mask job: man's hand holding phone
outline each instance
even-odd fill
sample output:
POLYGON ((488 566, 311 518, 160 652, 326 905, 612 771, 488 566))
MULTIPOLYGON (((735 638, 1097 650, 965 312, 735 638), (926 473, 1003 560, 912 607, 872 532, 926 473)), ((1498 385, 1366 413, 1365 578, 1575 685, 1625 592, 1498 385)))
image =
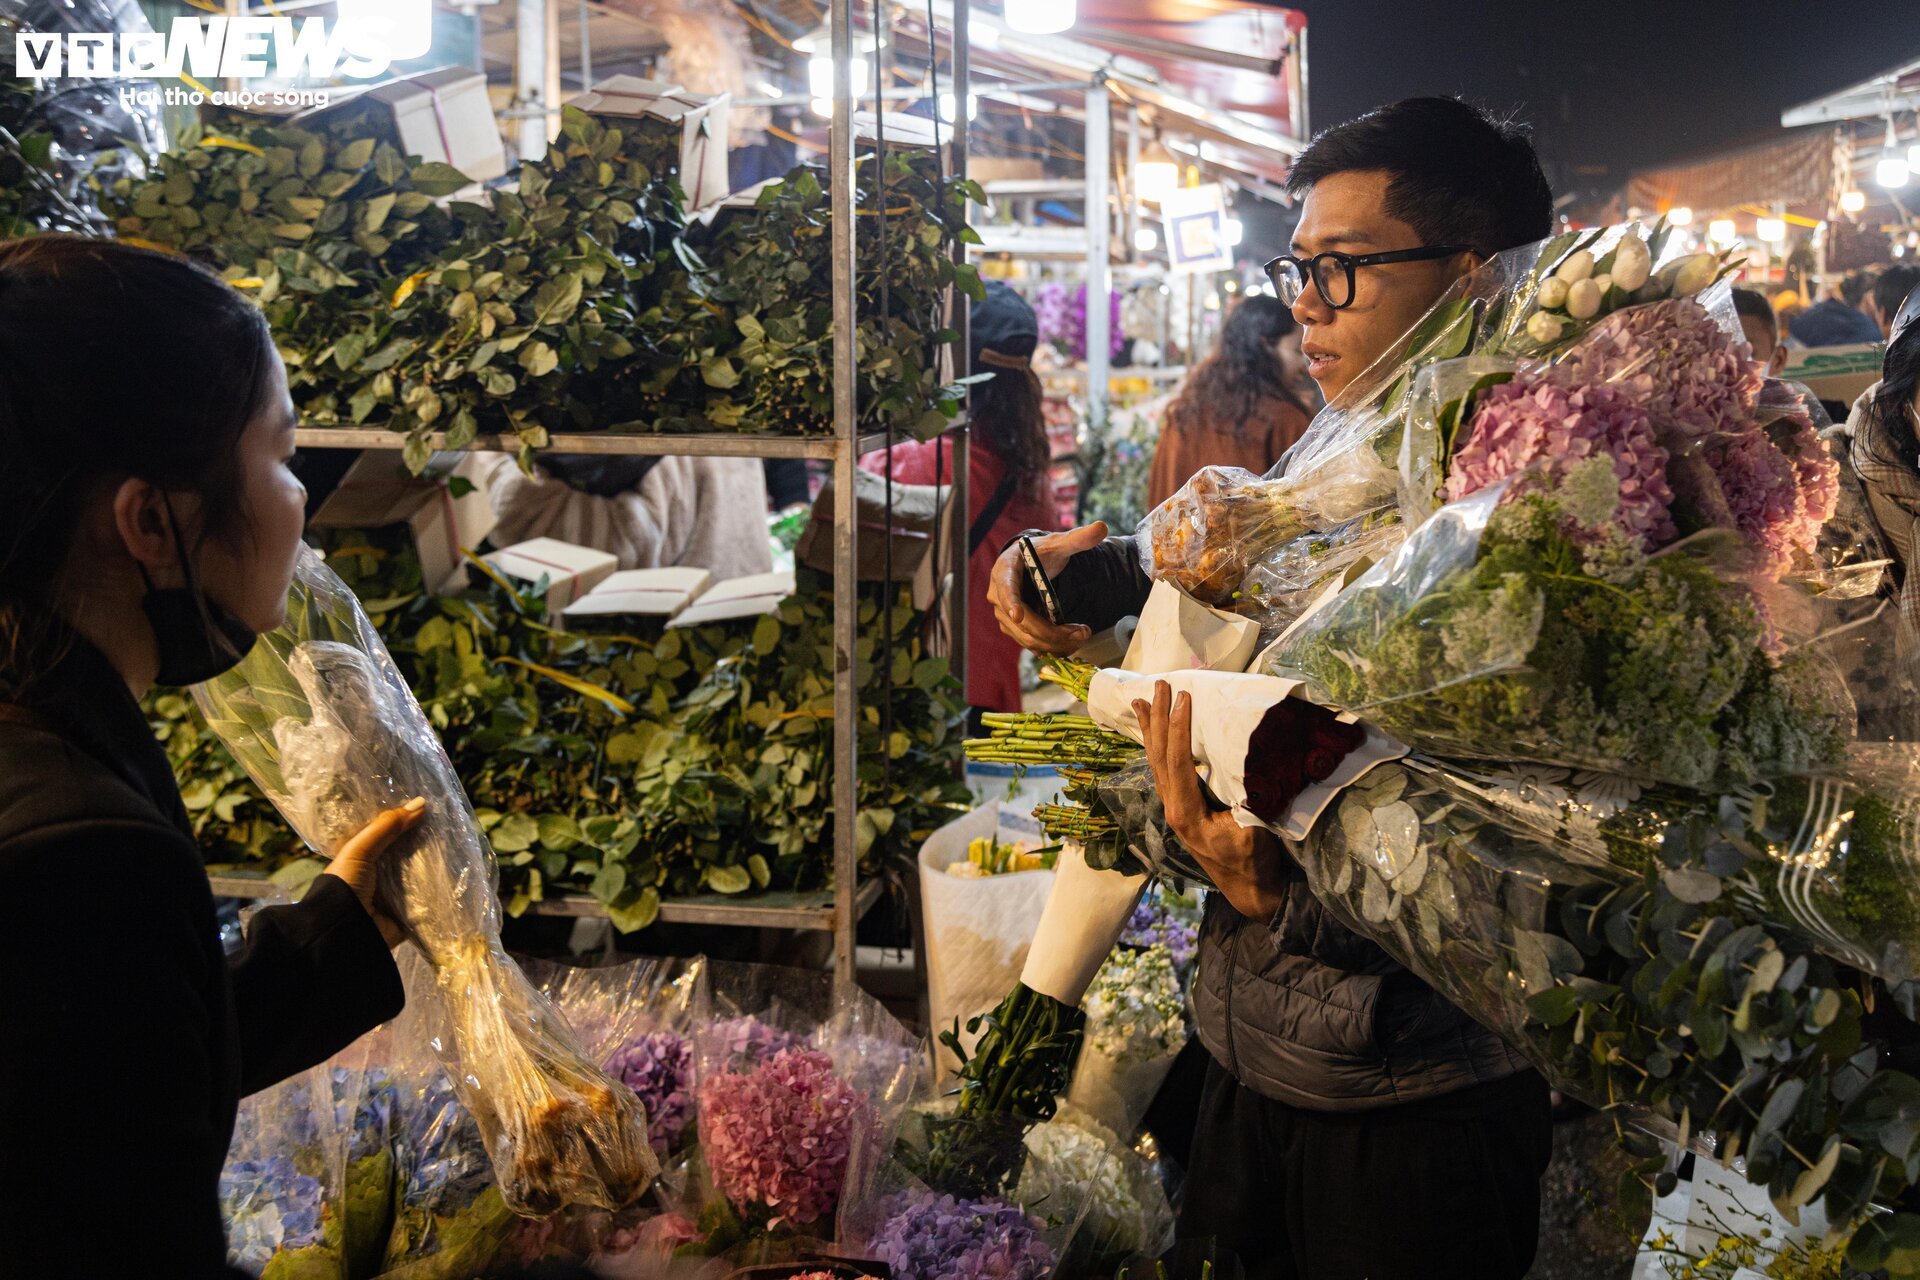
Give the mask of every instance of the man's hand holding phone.
POLYGON ((1056 621, 1048 618, 1040 584, 1034 581, 1027 564, 1027 542, 1045 576, 1058 574, 1074 555, 1097 546, 1109 536, 1104 521, 1068 531, 1017 540, 1003 551, 993 567, 988 594, 997 621, 1003 632, 1031 651, 1042 654, 1069 654, 1086 643, 1092 634, 1087 626, 1056 621))

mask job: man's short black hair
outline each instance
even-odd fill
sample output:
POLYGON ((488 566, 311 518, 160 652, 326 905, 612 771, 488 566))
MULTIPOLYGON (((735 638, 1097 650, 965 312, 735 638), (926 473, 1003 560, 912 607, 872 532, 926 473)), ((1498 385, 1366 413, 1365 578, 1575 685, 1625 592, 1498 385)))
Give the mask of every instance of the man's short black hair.
POLYGON ((1840 298, 1849 306, 1859 309, 1875 282, 1875 274, 1870 271, 1861 271, 1843 277, 1840 287, 1840 298))
POLYGON ((1759 291, 1747 288, 1734 288, 1732 292, 1733 300, 1738 315, 1763 320, 1773 340, 1777 345, 1779 338, 1779 326, 1778 319, 1768 299, 1759 291))
POLYGON ((1289 173, 1288 191, 1300 197, 1321 180, 1342 172, 1385 171, 1392 174, 1385 212, 1412 227, 1425 245, 1464 244, 1483 256, 1547 237, 1552 230, 1552 195, 1524 126, 1494 117, 1474 106, 1454 98, 1427 97, 1402 100, 1321 132, 1296 159, 1289 173))
POLYGON ((1892 266, 1880 273, 1873 283, 1872 292, 1876 307, 1886 323, 1891 323, 1908 294, 1920 283, 1920 267, 1909 265, 1892 266))

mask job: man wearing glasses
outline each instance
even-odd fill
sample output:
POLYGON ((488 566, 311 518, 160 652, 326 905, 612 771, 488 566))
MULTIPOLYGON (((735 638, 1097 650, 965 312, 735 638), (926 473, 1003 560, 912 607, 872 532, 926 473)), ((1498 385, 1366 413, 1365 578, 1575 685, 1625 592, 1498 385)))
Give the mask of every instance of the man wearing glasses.
MULTIPOLYGON (((1520 1280, 1532 1262, 1538 1230, 1539 1184, 1551 1151, 1547 1086, 1506 1044, 1324 912, 1275 836, 1242 828, 1205 797, 1187 748, 1186 709, 1159 699, 1147 721, 1149 751, 1170 827, 1213 876, 1192 996, 1198 1037, 1209 1053, 1179 1231, 1183 1240, 1215 1239, 1238 1254, 1251 1280, 1520 1280)), ((1493 253, 1549 235, 1552 197, 1524 132, 1453 99, 1417 98, 1394 104, 1320 134, 1294 163, 1288 189, 1303 201, 1290 252, 1267 264, 1270 279, 1301 325, 1309 371, 1331 404, 1396 343, 1453 282, 1493 253)), ((1054 625, 1023 592, 1018 546, 999 558, 989 596, 1002 629, 1037 653, 1067 653, 1142 605, 1151 586, 1132 544, 1097 525, 1033 539, 1066 624, 1054 625)))

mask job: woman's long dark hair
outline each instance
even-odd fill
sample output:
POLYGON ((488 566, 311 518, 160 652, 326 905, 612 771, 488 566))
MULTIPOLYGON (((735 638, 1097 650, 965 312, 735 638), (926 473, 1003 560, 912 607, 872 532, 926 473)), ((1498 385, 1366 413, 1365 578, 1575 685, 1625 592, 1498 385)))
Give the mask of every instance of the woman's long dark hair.
POLYGON ((1215 351, 1188 375, 1184 385, 1164 414, 1162 432, 1196 430, 1213 424, 1237 436, 1260 414, 1263 404, 1276 398, 1292 404, 1311 417, 1311 411, 1286 384, 1274 344, 1297 328, 1289 309, 1277 299, 1262 295, 1244 298, 1228 317, 1215 351))
POLYGON ((127 477, 198 497, 208 517, 199 537, 232 538, 247 526, 238 445, 247 425, 261 410, 271 382, 273 343, 259 308, 212 272, 181 257, 109 241, 63 234, 0 242, 0 699, 19 700, 57 656, 67 634, 56 613, 64 575, 88 503, 127 477))
POLYGON ((992 380, 973 386, 969 408, 969 427, 975 441, 998 457, 1013 477, 1017 491, 1035 499, 1045 497, 1045 478, 1051 463, 1051 451, 1045 428, 1042 386, 1031 367, 1013 368, 981 362, 975 372, 994 372, 992 380))

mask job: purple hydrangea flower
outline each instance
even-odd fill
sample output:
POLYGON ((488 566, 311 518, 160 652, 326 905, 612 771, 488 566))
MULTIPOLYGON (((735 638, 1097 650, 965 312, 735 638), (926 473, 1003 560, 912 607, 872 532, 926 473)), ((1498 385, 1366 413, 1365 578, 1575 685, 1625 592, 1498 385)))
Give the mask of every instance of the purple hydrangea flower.
POLYGON ((834 1074, 832 1059, 822 1052, 790 1047, 750 1070, 721 1072, 701 1082, 698 1092, 704 1151, 717 1185, 737 1207, 762 1206, 774 1222, 810 1223, 831 1214, 839 1199, 853 1141, 866 1098, 834 1074))
POLYGON ((707 1044, 716 1047, 728 1062, 745 1061, 748 1065, 758 1064, 785 1050, 801 1047, 804 1041, 796 1034, 768 1024, 755 1017, 749 1015, 717 1021, 704 1033, 707 1044))
POLYGON ((901 1193, 867 1247, 873 1258, 888 1263, 895 1280, 1038 1280, 1052 1272, 1056 1259, 1041 1235, 1039 1222, 1017 1207, 994 1199, 966 1200, 925 1191, 901 1193))
POLYGON ((662 1155, 677 1148, 685 1135, 691 1112, 692 1053, 686 1039, 670 1031, 643 1033, 616 1050, 606 1063, 607 1069, 636 1093, 646 1110, 650 1143, 662 1155))
POLYGON ((1620 389, 1606 384, 1567 386, 1556 376, 1522 375, 1485 391, 1476 402, 1468 440, 1454 457, 1444 492, 1449 502, 1519 473, 1530 472, 1527 484, 1550 485, 1574 465, 1600 456, 1610 458, 1620 491, 1616 519, 1648 551, 1672 541, 1676 533, 1668 511, 1673 497, 1666 476, 1668 452, 1657 443, 1648 414, 1620 389))
POLYGON ((1612 384, 1646 412, 1658 431, 1692 439, 1733 430, 1750 418, 1764 381, 1747 344, 1728 335, 1697 300, 1687 296, 1620 310, 1600 322, 1554 366, 1553 376, 1565 386, 1612 384))

